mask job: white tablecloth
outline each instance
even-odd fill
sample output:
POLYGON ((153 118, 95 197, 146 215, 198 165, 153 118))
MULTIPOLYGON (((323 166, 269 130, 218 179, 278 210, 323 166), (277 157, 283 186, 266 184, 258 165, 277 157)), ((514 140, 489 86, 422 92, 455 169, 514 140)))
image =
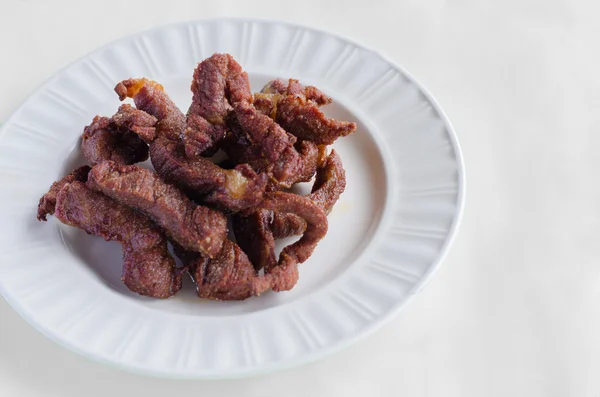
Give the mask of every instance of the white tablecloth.
POLYGON ((214 16, 249 16, 281 19, 327 29, 351 37, 386 54, 412 72, 438 99, 456 128, 465 156, 468 184, 466 209, 460 232, 444 264, 431 283, 388 325, 355 345, 315 363, 262 377, 227 381, 179 381, 147 378, 99 365, 57 346, 26 323, 0 298, 0 396, 54 396, 67 397, 127 395, 163 396, 167 395, 240 396, 474 396, 600 396, 600 250, 598 244, 600 221, 600 50, 600 3, 564 0, 469 0, 347 1, 307 0, 296 2, 272 1, 115 1, 79 2, 4 1, 0 15, 0 121, 5 119, 41 83, 71 61, 112 40, 163 23, 214 16))

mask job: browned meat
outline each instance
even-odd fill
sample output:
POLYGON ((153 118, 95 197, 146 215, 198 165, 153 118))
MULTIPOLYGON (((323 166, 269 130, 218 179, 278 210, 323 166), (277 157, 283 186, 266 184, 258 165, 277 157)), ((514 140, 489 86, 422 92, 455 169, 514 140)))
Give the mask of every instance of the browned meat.
POLYGON ((111 121, 120 131, 130 131, 135 133, 145 142, 149 144, 156 138, 156 128, 157 118, 128 104, 122 104, 119 108, 117 113, 111 117, 111 121))
POLYGON ((165 92, 163 86, 151 80, 143 78, 139 79, 128 79, 117 84, 114 91, 119 95, 120 101, 128 97, 133 99, 137 108, 157 118, 156 132, 158 136, 163 136, 176 141, 180 139, 180 136, 185 127, 186 119, 184 115, 165 92))
MULTIPOLYGON (((312 188, 312 193, 307 196, 323 209, 328 216, 342 193, 344 192, 346 184, 345 172, 341 159, 333 149, 322 167, 317 170, 316 179, 312 188)), ((304 231, 306 224, 303 219, 293 214, 274 213, 271 225, 272 232, 275 239, 279 239, 300 234, 304 231)))
POLYGON ((122 281, 130 290, 139 294, 159 298, 166 298, 175 294, 181 287, 181 274, 183 270, 176 269, 175 262, 168 252, 166 237, 156 225, 140 213, 120 204, 100 193, 90 190, 84 183, 75 181, 64 186, 57 195, 55 216, 63 223, 80 228, 91 234, 104 237, 107 241, 114 240, 122 243, 123 259, 122 281))
MULTIPOLYGON (((247 216, 238 215, 233 217, 233 230, 238 243, 258 270, 263 267, 269 268, 275 263, 274 240, 302 234, 306 229, 307 223, 304 218, 294 213, 272 212, 264 210, 259 210, 247 216)), ((307 197, 329 214, 346 187, 345 172, 341 160, 338 154, 333 149, 325 163, 317 172, 317 176, 311 192, 307 197)))
POLYGON ((119 84, 115 89, 121 98, 132 96, 137 107, 159 119, 156 128, 158 137, 150 146, 151 161, 156 171, 165 181, 172 183, 185 190, 189 195, 232 212, 242 210, 256 205, 260 202, 267 183, 267 177, 253 172, 247 167, 242 166, 232 170, 226 170, 204 158, 190 159, 185 155, 180 137, 186 125, 185 117, 168 96, 160 84, 144 79, 130 79, 119 84))
POLYGON ((252 98, 248 76, 230 54, 215 54, 214 55, 200 63, 195 70, 191 89, 193 94, 193 98, 190 113, 199 115, 211 123, 223 125, 227 116, 234 105, 243 102, 251 102, 252 98))
POLYGON ((224 138, 226 131, 224 127, 226 119, 235 105, 241 102, 251 102, 252 98, 248 76, 230 54, 215 54, 197 65, 194 74, 191 88, 193 95, 192 104, 188 112, 188 122, 183 137, 185 152, 190 157, 196 157, 214 148, 215 144, 224 138))
POLYGON ((291 187, 294 183, 308 181, 312 178, 316 169, 318 154, 317 146, 308 141, 297 144, 298 150, 293 146, 286 148, 275 162, 269 161, 263 154, 263 149, 261 145, 251 142, 243 135, 238 130, 229 134, 223 142, 222 148, 228 156, 231 161, 237 164, 247 164, 251 166, 254 171, 258 173, 266 173, 269 177, 269 183, 267 186, 267 191, 276 191, 291 187))
MULTIPOLYGON (((298 80, 289 78, 287 85, 283 80, 279 79, 273 80, 268 83, 262 88, 261 93, 273 95, 273 94, 286 95, 300 95, 320 106, 326 105, 331 103, 333 100, 317 88, 313 86, 307 86, 305 87, 300 84, 298 80)), ((266 106, 266 101, 260 98, 259 102, 266 106)), ((255 94, 255 102, 257 98, 255 94)))
POLYGON ((93 167, 89 174, 87 185, 120 202, 145 213, 158 223, 172 239, 188 250, 200 252, 212 259, 220 250, 227 233, 227 222, 225 216, 221 213, 203 206, 196 205, 191 201, 177 188, 162 181, 155 172, 139 167, 119 165, 113 162, 104 162, 93 167))
POLYGON ((184 148, 186 156, 193 158, 198 157, 202 155, 207 156, 213 155, 218 149, 217 143, 226 136, 227 130, 224 125, 214 124, 209 123, 207 120, 196 114, 188 114, 187 121, 187 125, 183 135, 184 148))
POLYGON ((47 221, 47 214, 54 215, 57 194, 62 188, 64 186, 75 181, 79 181, 83 182, 87 181, 88 174, 91 168, 86 165, 76 169, 66 176, 52 184, 48 192, 40 198, 38 206, 37 219, 41 221, 47 221))
POLYGON ((111 118, 96 116, 90 125, 84 128, 81 145, 85 158, 93 165, 106 160, 111 160, 121 164, 132 164, 146 160, 148 156, 148 147, 145 142, 152 140, 155 132, 156 119, 148 114, 134 108, 129 105, 122 105, 116 114, 111 118))
POLYGON ((261 113, 268 116, 274 120, 276 116, 276 104, 278 100, 281 96, 280 94, 254 93, 253 96, 253 104, 256 109, 261 113))
POLYGON ((276 120, 284 129, 302 140, 308 140, 319 145, 325 144, 326 145, 332 144, 337 138, 349 135, 356 130, 356 124, 352 122, 339 121, 327 118, 321 111, 315 103, 302 96, 288 95, 281 98, 277 103, 277 111, 276 120))
POLYGON ((181 152, 179 143, 174 142, 164 138, 158 138, 150 147, 152 163, 159 174, 165 181, 177 185, 193 197, 217 206, 222 209, 231 212, 235 212, 255 206, 261 201, 267 182, 267 176, 263 174, 256 174, 248 165, 239 165, 230 170, 226 170, 208 160, 201 158, 190 160, 181 152))
POLYGON ((292 213, 304 219, 307 224, 306 230, 300 239, 294 243, 284 248, 281 252, 277 266, 265 268, 265 273, 273 276, 272 285, 272 289, 276 291, 289 290, 295 285, 298 279, 298 274, 297 265, 304 262, 311 256, 319 241, 325 236, 328 226, 327 217, 322 209, 308 198, 290 193, 278 192, 274 192, 268 194, 265 200, 261 203, 260 208, 264 210, 283 213, 292 213))
POLYGON ((348 135, 356 130, 356 123, 342 122, 327 118, 318 108, 331 103, 332 99, 315 87, 310 86, 304 87, 296 79, 290 79, 287 85, 281 80, 274 80, 268 83, 259 94, 254 94, 254 106, 264 114, 273 118, 281 127, 301 140, 308 140, 320 145, 328 145, 333 143, 337 138, 348 135))
POLYGON ((278 213, 280 212, 272 214, 272 220, 270 227, 274 239, 280 239, 293 236, 300 235, 305 231, 307 225, 305 220, 295 214, 287 213, 278 213))
POLYGON ((249 137, 253 143, 260 145, 263 154, 269 161, 273 162, 277 160, 287 148, 292 148, 296 140, 295 137, 289 134, 269 117, 261 113, 249 102, 241 102, 234 106, 235 121, 239 126, 249 137))
POLYGON ((323 208, 326 214, 330 213, 340 196, 344 192, 346 185, 346 176, 341 159, 335 150, 332 150, 325 162, 324 166, 317 171, 315 183, 313 185, 312 192, 308 197, 322 208, 323 208))
POLYGON ((226 240, 220 253, 214 259, 208 259, 200 255, 187 252, 176 251, 178 256, 182 259, 183 263, 190 266, 197 289, 198 297, 216 300, 242 300, 253 296, 257 296, 271 287, 271 277, 260 277, 246 255, 236 243, 226 240))
MULTIPOLYGON (((247 255, 257 271, 264 267, 271 268, 275 266, 277 262, 274 247, 274 241, 272 229, 273 215, 273 211, 259 210, 246 216, 240 215, 235 215, 232 219, 232 226, 237 243, 247 255)), ((303 222, 304 230, 306 227, 306 223, 303 219, 299 218, 303 222)))

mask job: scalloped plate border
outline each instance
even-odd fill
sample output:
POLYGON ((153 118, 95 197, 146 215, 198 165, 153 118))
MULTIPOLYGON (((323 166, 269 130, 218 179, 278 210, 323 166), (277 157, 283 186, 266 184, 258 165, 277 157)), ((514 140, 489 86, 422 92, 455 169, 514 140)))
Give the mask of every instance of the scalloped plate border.
MULTIPOLYGON (((299 32, 310 33, 337 40, 345 45, 344 49, 352 47, 352 51, 362 51, 381 60, 409 84, 414 85, 427 101, 435 115, 443 124, 444 131, 450 144, 456 171, 456 190, 453 202, 454 206, 450 225, 444 232, 440 248, 424 273, 416 279, 406 293, 383 312, 378 313, 363 326, 345 335, 341 339, 330 341, 323 346, 311 344, 307 339, 301 342, 309 347, 295 356, 285 357, 269 362, 252 364, 257 358, 247 353, 248 345, 252 349, 249 331, 244 326, 242 332, 243 356, 252 360, 245 365, 229 368, 202 368, 191 372, 189 367, 180 368, 160 367, 128 361, 115 354, 100 353, 83 348, 61 334, 59 330, 44 323, 43 319, 32 316, 26 305, 14 296, 5 281, 0 277, 0 292, 14 309, 28 322, 42 333, 59 344, 77 353, 99 362, 127 370, 147 375, 176 378, 227 378, 248 376, 290 367, 309 362, 349 345, 372 332, 388 321, 408 303, 413 295, 419 292, 433 276, 446 255, 458 228, 464 207, 465 187, 465 172, 462 156, 457 138, 444 112, 433 97, 413 76, 384 56, 348 38, 313 28, 280 21, 242 18, 215 18, 166 25, 128 36, 102 47, 71 63, 48 80, 16 109, 9 119, 0 128, 0 150, 3 145, 5 136, 13 124, 13 120, 27 107, 35 96, 40 92, 50 96, 48 89, 60 76, 67 75, 76 66, 113 47, 137 40, 144 42, 146 37, 151 37, 162 31, 186 27, 191 30, 207 25, 243 24, 244 30, 248 24, 252 30, 256 25, 273 27, 278 26, 299 32)), ((55 97, 54 100, 76 112, 80 110, 77 103, 66 98, 55 97)), ((181 327, 188 333, 202 323, 182 317, 181 327)), ((380 227, 370 244, 370 251, 382 238, 383 232, 390 230, 380 227)), ((301 326, 300 339, 310 337, 315 330, 301 326)), ((223 319, 229 326, 240 325, 240 321, 234 319, 223 319)), ((300 45, 300 38, 295 34, 292 38, 292 44, 300 45)), ((117 345, 117 351, 121 353, 123 343, 128 342, 127 334, 125 340, 117 345)), ((357 111, 358 106, 353 104, 349 108, 362 115, 362 111, 357 111)), ((396 198, 388 192, 387 202, 396 198)), ((293 62, 295 56, 292 52, 291 58, 284 61, 293 62)), ((386 171, 387 179, 391 178, 390 173, 386 171)), ((297 311, 288 317, 298 316, 297 311)), ((4 268, 0 265, 0 276, 4 268)), ((380 137, 373 137, 379 143, 380 137)), ((159 67, 154 63, 151 68, 159 67)), ((367 116, 362 119, 371 121, 367 116)), ((0 234, 7 232, 0 229, 0 234)), ((298 321, 297 317, 290 321, 298 321)), ((6 190, 3 196, 7 198, 6 190)), ((389 223, 389 218, 383 221, 389 223)), ((343 278, 349 275, 345 273, 343 278)))

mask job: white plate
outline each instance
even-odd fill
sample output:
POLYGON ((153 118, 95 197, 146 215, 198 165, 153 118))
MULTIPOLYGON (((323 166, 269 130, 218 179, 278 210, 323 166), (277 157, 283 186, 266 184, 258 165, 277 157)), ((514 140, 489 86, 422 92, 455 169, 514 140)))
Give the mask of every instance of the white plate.
POLYGON ((49 80, 20 107, 0 131, 0 183, 4 188, 0 203, 0 290, 9 303, 29 322, 53 340, 85 356, 129 370, 153 375, 187 378, 213 378, 243 376, 307 362, 349 344, 380 326, 401 308, 432 276, 449 247, 463 209, 464 173, 458 142, 443 112, 424 88, 402 69, 375 52, 346 39, 320 31, 280 22, 218 19, 165 26, 117 41, 80 59, 49 80), (300 282, 291 292, 267 294, 241 302, 213 302, 196 299, 191 282, 175 297, 167 300, 145 299, 129 292, 120 282, 121 255, 119 245, 65 226, 51 218, 47 224, 35 221, 37 201, 51 183, 83 161, 77 143, 83 127, 97 114, 112 115, 120 103, 112 88, 121 79, 144 76, 160 81, 184 111, 191 101, 190 84, 194 64, 216 52, 230 52, 250 75, 254 90, 273 77, 294 77, 317 86, 335 99, 326 111, 330 116, 358 122, 358 132, 335 143, 347 171, 347 188, 329 218, 329 232, 310 259, 300 267, 300 282))

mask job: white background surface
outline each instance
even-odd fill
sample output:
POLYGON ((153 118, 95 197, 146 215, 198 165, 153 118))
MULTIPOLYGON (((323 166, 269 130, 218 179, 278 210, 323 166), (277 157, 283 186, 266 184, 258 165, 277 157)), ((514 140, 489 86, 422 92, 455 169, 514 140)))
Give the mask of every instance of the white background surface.
POLYGON ((454 124, 463 149, 467 170, 467 201, 461 229, 446 261, 431 283, 390 323, 366 339, 328 358, 298 368, 256 378, 226 381, 177 381, 147 378, 99 365, 57 346, 25 323, 4 301, 0 299, 0 396, 76 396, 137 395, 276 396, 529 396, 600 396, 600 248, 596 248, 600 225, 600 156, 600 62, 598 17, 600 2, 511 0, 343 1, 307 0, 287 4, 282 1, 146 2, 62 2, 13 1, 2 4, 0 19, 0 121, 5 119, 39 84, 73 60, 119 37, 167 22, 217 16, 246 16, 276 18, 327 29, 353 38, 384 53, 413 73, 437 98, 454 124))

